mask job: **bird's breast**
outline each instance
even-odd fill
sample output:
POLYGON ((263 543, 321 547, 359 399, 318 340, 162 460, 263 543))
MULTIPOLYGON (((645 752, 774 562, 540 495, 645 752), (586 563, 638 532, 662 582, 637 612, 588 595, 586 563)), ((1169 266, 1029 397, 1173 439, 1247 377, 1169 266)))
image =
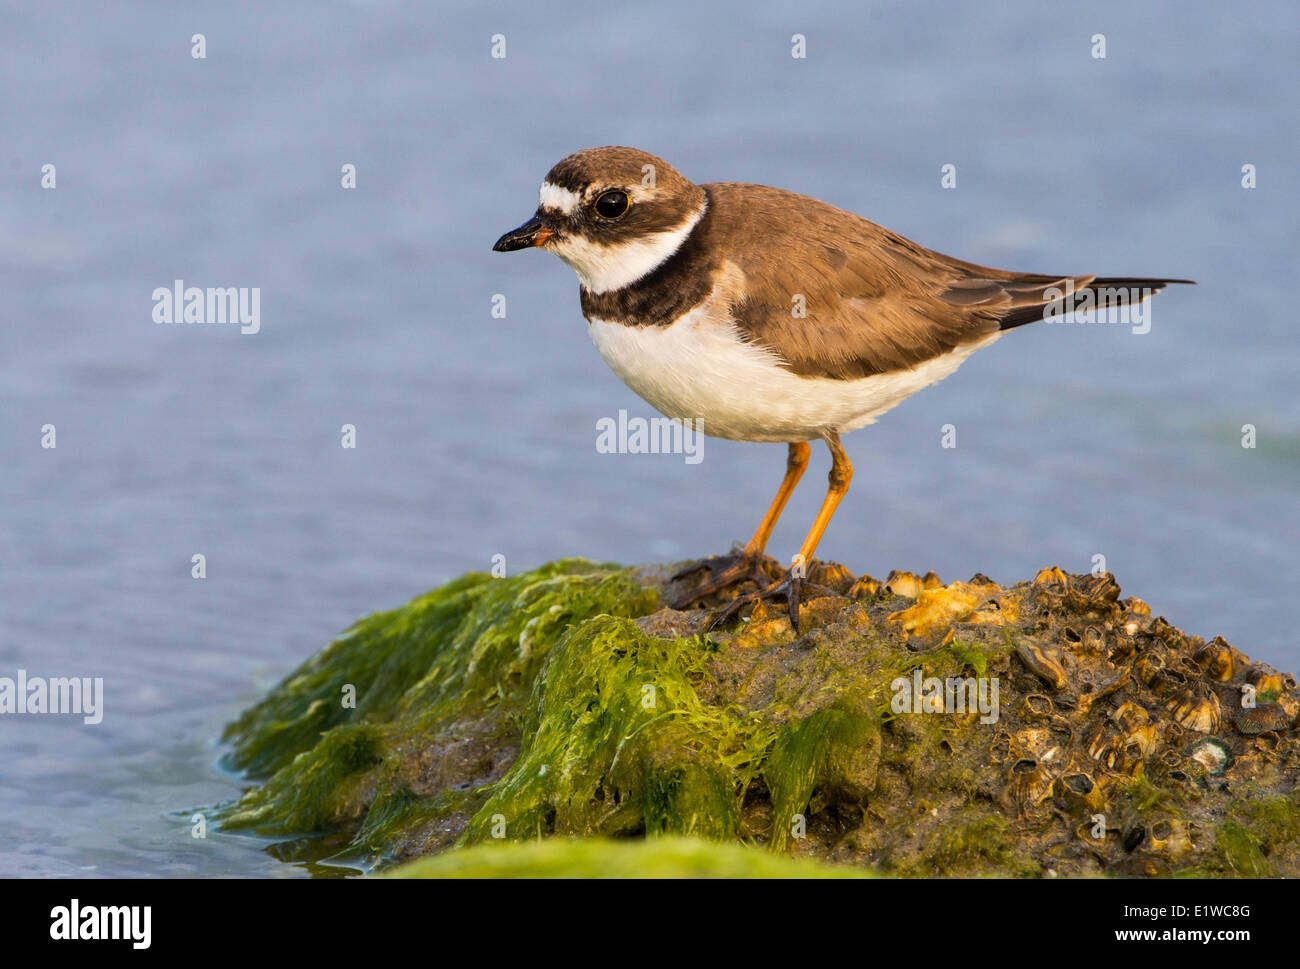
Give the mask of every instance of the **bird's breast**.
POLYGON ((789 442, 815 439, 828 430, 849 431, 869 423, 908 396, 952 373, 969 354, 997 337, 965 345, 910 369, 845 380, 794 374, 771 349, 746 340, 733 321, 723 300, 710 298, 667 325, 641 326, 589 316, 589 332, 600 354, 617 376, 642 399, 670 418, 699 420, 704 434, 725 439, 767 442, 789 442))

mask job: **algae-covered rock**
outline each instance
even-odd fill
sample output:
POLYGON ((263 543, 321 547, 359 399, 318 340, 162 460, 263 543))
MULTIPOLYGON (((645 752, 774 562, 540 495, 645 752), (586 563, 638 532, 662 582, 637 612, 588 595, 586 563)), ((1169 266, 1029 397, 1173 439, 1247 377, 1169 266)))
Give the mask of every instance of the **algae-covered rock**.
POLYGON ((945 586, 936 576, 894 572, 883 583, 822 562, 810 567, 797 635, 781 608, 756 606, 748 619, 708 632, 710 611, 672 611, 668 572, 568 560, 511 578, 467 575, 394 611, 367 616, 227 728, 228 764, 260 782, 221 812, 224 825, 282 839, 276 855, 291 861, 335 857, 362 868, 437 855, 414 870, 437 875, 503 870, 647 873, 653 852, 694 844, 686 854, 720 874, 781 874, 746 866, 756 847, 771 855, 813 858, 888 874, 1294 875, 1300 872, 1300 744, 1296 680, 1251 660, 1223 641, 1187 636, 1120 591, 1112 578, 1044 570, 1031 581, 1004 588, 982 576, 945 586), (501 844, 553 839, 524 853, 490 854, 501 844), (748 853, 711 855, 700 841, 747 846, 748 853), (609 841, 573 844, 574 839, 616 839, 624 849, 599 860, 609 841))

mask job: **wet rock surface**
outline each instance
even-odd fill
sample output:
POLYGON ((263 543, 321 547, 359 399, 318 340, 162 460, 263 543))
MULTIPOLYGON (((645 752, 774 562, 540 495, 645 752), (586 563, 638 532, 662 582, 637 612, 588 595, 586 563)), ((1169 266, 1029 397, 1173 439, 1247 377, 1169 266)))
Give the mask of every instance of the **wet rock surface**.
POLYGON ((758 604, 743 619, 710 631, 711 610, 666 608, 690 582, 672 583, 668 566, 627 569, 570 559, 511 579, 466 576, 397 610, 367 617, 228 728, 229 765, 257 776, 261 783, 221 812, 226 826, 286 837, 277 854, 293 860, 341 857, 378 866, 481 842, 554 836, 634 838, 663 833, 758 845, 776 853, 861 866, 888 874, 1292 876, 1300 873, 1300 700, 1294 677, 1258 663, 1222 640, 1184 634, 1103 575, 1070 575, 1054 568, 1006 588, 981 575, 945 585, 937 576, 894 573, 880 581, 827 562, 810 566, 796 635, 781 604, 758 604))

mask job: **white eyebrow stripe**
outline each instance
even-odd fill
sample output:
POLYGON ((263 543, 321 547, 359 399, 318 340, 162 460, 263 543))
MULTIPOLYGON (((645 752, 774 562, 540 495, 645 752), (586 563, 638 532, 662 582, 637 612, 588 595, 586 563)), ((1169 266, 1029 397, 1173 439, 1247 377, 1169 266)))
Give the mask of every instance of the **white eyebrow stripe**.
POLYGON ((554 209, 566 215, 571 215, 577 210, 582 201, 579 195, 569 190, 548 182, 543 182, 539 194, 540 207, 554 209))

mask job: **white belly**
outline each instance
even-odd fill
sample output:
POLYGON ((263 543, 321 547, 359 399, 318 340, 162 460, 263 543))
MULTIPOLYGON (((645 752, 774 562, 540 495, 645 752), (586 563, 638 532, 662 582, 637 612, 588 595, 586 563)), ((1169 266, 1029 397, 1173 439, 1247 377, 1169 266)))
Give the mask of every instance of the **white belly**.
POLYGON ((830 430, 845 432, 864 426, 915 392, 951 374, 973 352, 997 339, 997 333, 921 364, 911 370, 850 380, 798 376, 780 366, 774 353, 758 345, 743 342, 734 324, 707 318, 707 302, 668 326, 631 327, 594 319, 589 321, 592 339, 605 362, 635 392, 667 417, 701 419, 705 435, 742 441, 785 442, 811 440, 830 430))

